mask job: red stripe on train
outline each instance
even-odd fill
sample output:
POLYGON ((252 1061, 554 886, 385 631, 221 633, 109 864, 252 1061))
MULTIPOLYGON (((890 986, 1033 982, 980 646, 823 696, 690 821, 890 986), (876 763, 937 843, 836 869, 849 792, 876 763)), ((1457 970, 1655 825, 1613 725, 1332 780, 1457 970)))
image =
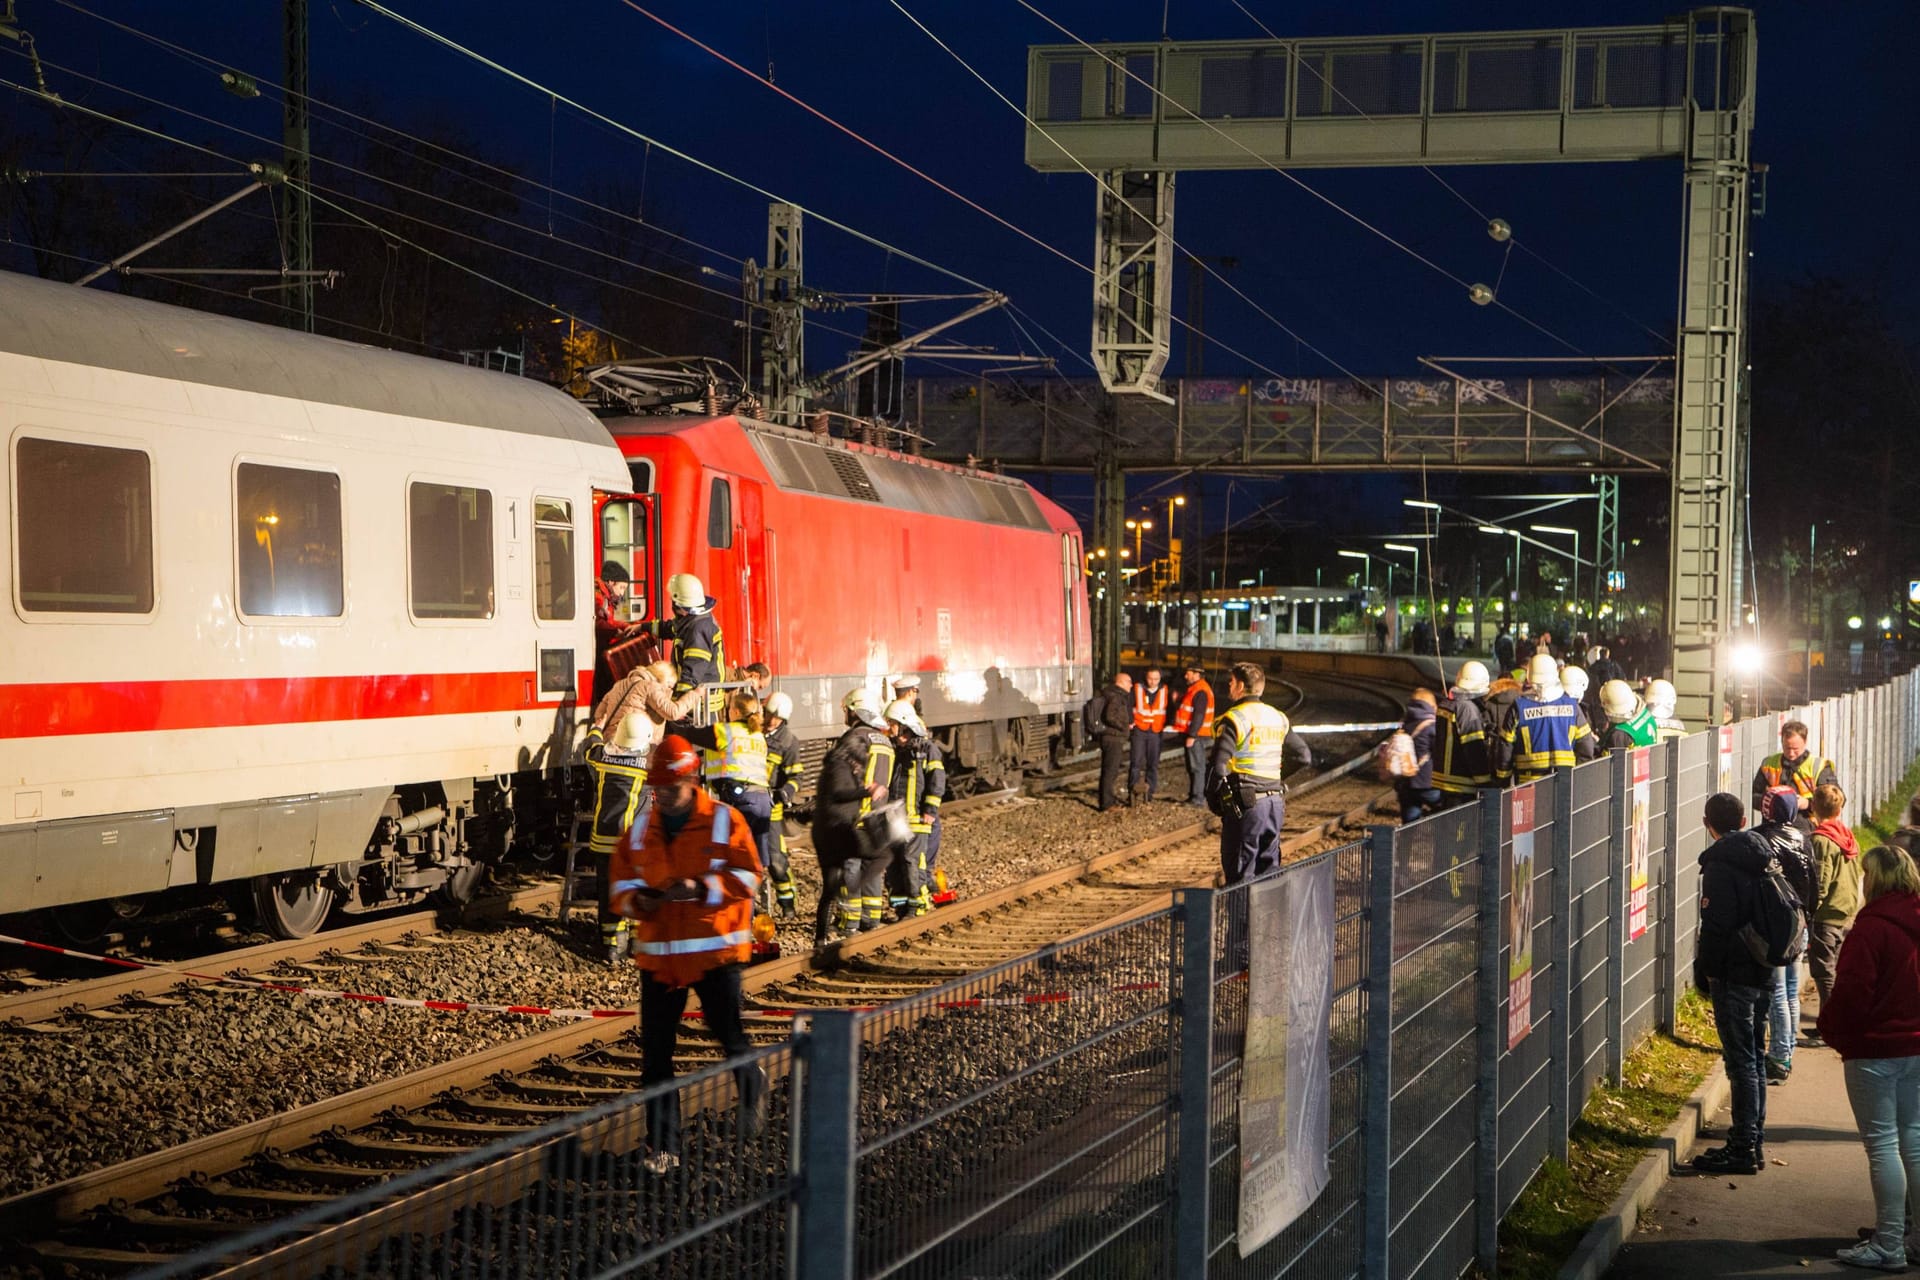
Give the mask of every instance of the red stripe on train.
MULTIPOLYGON (((550 710, 564 704, 556 700, 540 701, 534 674, 526 672, 472 672, 438 674, 24 684, 0 684, 0 740, 126 732, 203 729, 530 710, 550 710)), ((576 673, 580 690, 591 686, 591 669, 576 673)))

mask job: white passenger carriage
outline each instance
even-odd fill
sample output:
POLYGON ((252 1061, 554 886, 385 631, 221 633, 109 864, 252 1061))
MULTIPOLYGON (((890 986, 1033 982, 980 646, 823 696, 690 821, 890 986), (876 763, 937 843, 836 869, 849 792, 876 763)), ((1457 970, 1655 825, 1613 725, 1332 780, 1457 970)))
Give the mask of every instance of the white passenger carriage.
POLYGON ((351 910, 471 890, 477 859, 512 841, 513 787, 569 760, 593 666, 593 489, 626 490, 628 467, 595 416, 561 392, 531 381, 0 272, 0 581, 0 912, 143 894, 175 886, 250 881, 267 926, 288 936, 316 929, 336 900, 351 910))

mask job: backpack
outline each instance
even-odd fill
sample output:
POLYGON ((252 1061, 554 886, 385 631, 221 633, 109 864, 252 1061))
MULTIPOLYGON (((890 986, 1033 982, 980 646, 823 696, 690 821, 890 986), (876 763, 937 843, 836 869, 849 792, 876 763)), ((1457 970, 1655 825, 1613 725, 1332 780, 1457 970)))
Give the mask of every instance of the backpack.
POLYGON ((1784 872, 1779 859, 1775 856, 1755 879, 1753 918, 1741 925, 1735 936, 1756 963, 1768 967, 1777 967, 1796 962, 1804 953, 1805 914, 1798 895, 1784 872))
POLYGON ((1106 696, 1103 692, 1095 695, 1084 704, 1082 710, 1082 729, 1088 740, 1097 740, 1103 728, 1103 713, 1106 702, 1106 696))
POLYGON ((1422 763, 1416 755, 1412 736, 1403 731, 1397 731, 1377 748, 1375 757, 1379 775, 1384 782, 1416 776, 1422 763))

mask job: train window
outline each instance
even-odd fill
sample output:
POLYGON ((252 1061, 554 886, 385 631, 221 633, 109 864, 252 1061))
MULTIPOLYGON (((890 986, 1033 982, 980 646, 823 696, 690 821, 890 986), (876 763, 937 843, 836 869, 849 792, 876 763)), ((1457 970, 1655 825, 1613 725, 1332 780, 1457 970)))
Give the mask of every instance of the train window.
POLYGON ((731 548, 733 539, 730 484, 725 478, 716 477, 711 481, 708 520, 708 539, 710 547, 718 549, 731 548))
POLYGON ((425 619, 487 619, 494 615, 494 556, 491 496, 485 489, 418 481, 410 486, 409 509, 411 603, 414 617, 425 619))
POLYGON ((641 494, 653 492, 654 482, 654 469, 652 461, 646 458, 628 457, 627 463, 632 485, 632 492, 641 494))
POLYGON ((334 473, 241 462, 236 471, 236 524, 238 605, 242 615, 254 617, 339 617, 343 613, 344 593, 340 478, 334 473))
POLYGON ((599 572, 602 597, 609 621, 628 623, 646 620, 649 588, 646 507, 639 501, 608 500, 601 510, 601 543, 603 559, 599 572))
POLYGON ((575 616, 575 585, 574 532, 571 503, 560 499, 536 497, 534 501, 534 551, 536 582, 535 605, 537 617, 543 620, 572 620, 575 616))
POLYGON ((147 614, 155 607, 150 459, 144 451, 22 436, 16 445, 15 478, 17 580, 22 609, 37 612, 147 614))

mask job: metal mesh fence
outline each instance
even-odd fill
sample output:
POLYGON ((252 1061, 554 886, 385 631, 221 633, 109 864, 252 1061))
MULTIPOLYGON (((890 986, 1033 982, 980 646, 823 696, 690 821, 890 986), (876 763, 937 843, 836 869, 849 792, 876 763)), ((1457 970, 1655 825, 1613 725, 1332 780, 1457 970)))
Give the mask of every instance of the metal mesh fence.
MULTIPOLYGON (((151 1273, 374 1277, 521 1275, 1119 1278, 1205 1274, 1218 1280, 1457 1276, 1491 1256, 1499 1222, 1545 1159, 1560 1154, 1591 1085, 1616 1074, 1630 1045, 1671 1018, 1697 941, 1701 805, 1718 789, 1746 796, 1786 719, 1806 722, 1813 750, 1833 760, 1856 819, 1886 800, 1920 749, 1920 681, 1908 674, 1885 686, 1700 733, 1563 772, 1291 866, 1277 876, 1330 873, 1334 894, 1328 1063, 1328 1185, 1303 1213, 1249 1257, 1240 1257, 1241 1113, 1249 1024, 1250 886, 1180 892, 1171 905, 874 1010, 810 1013, 788 1042, 565 1118, 183 1258, 151 1273), (753 1072, 768 1081, 765 1123, 739 1101, 753 1072), (681 1118, 677 1161, 660 1161, 670 1108, 681 1118), (1644 932, 1636 937, 1636 866, 1644 867, 1644 932)), ((562 1095, 595 1070, 590 1060, 542 1067, 562 1095)), ((610 1061, 634 1056, 625 1039, 597 1050, 610 1061)))

